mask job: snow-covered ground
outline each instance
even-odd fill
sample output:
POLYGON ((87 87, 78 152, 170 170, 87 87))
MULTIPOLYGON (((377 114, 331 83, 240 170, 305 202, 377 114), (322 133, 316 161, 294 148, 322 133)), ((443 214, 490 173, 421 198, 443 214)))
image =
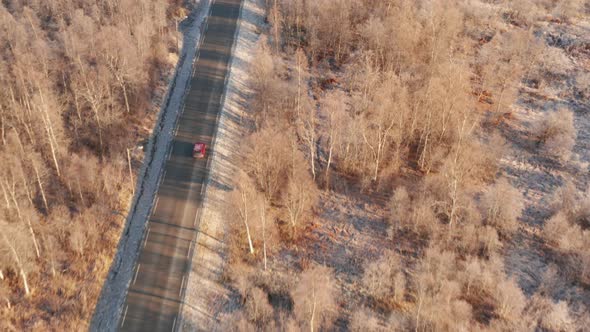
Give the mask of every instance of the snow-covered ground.
POLYGON ((248 86, 248 70, 259 36, 258 32, 263 23, 264 13, 261 0, 244 0, 226 88, 222 111, 219 118, 210 169, 210 175, 202 209, 199 233, 197 237, 197 244, 192 260, 192 264, 181 314, 181 330, 186 331, 202 330, 213 331, 220 329, 219 318, 223 313, 224 304, 228 301, 228 291, 221 281, 222 272, 226 262, 225 246, 224 242, 227 223, 226 212, 229 205, 228 201, 234 184, 232 177, 235 173, 235 154, 245 130, 242 120, 246 111, 247 99, 251 92, 248 86))
POLYGON ((115 331, 117 327, 128 288, 145 229, 145 226, 151 212, 154 198, 161 179, 161 174, 173 136, 173 132, 183 100, 189 84, 196 52, 200 42, 203 23, 209 11, 211 0, 199 0, 189 16, 180 26, 183 37, 182 51, 173 76, 170 81, 168 88, 168 92, 163 99, 159 116, 145 151, 145 155, 136 186, 135 194, 126 221, 116 253, 96 307, 90 326, 90 331, 115 331))
MULTIPOLYGON (((522 192, 525 199, 525 210, 522 219, 521 231, 506 248, 506 273, 515 277, 526 294, 532 294, 541 286, 543 275, 554 262, 549 251, 543 244, 540 234, 543 225, 555 212, 552 202, 555 193, 568 179, 574 181, 579 190, 586 190, 590 184, 590 102, 575 97, 573 84, 579 76, 590 72, 590 59, 588 55, 576 53, 574 47, 589 45, 588 31, 590 23, 586 20, 568 24, 546 23, 541 29, 544 36, 555 41, 556 52, 561 53, 564 60, 560 65, 566 65, 566 79, 549 81, 538 89, 528 88, 522 90, 519 99, 513 108, 513 116, 502 129, 504 135, 512 147, 513 151, 502 160, 502 169, 516 187, 522 192), (561 107, 568 108, 574 112, 574 125, 577 131, 577 136, 571 159, 561 163, 545 155, 531 142, 529 133, 534 122, 549 112, 556 110, 561 107)), ((551 296, 556 300, 566 300, 572 308, 578 309, 581 303, 590 307, 590 290, 582 288, 574 283, 564 281, 562 285, 553 288, 551 296)), ((567 276, 561 275, 561 280, 567 280, 567 276)))

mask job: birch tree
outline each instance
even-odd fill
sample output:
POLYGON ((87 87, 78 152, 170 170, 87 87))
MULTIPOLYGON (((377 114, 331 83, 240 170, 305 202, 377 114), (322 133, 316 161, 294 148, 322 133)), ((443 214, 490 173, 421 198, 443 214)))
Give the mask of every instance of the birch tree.
MULTIPOLYGON (((395 137, 400 143, 403 136, 405 116, 407 112, 407 93, 400 80, 395 74, 390 73, 379 88, 374 93, 373 99, 368 109, 365 110, 366 115, 361 117, 362 138, 366 146, 370 151, 372 167, 372 180, 377 181, 378 176, 381 164, 385 158, 389 157, 392 153, 390 145, 395 137)), ((399 152, 393 151, 394 154, 399 152)))
POLYGON ((239 221, 243 225, 250 254, 254 255, 255 251, 251 229, 252 220, 251 219, 253 202, 251 197, 255 193, 246 174, 242 173, 239 177, 232 199, 232 204, 234 207, 235 214, 239 221))
POLYGON ((7 309, 11 309, 12 306, 10 296, 11 291, 9 286, 8 283, 3 280, 0 280, 0 297, 6 304, 7 309))
POLYGON ((298 125, 300 134, 307 147, 309 154, 310 168, 312 175, 314 181, 316 177, 316 165, 317 143, 317 110, 313 107, 309 107, 298 121, 298 125))
POLYGON ((336 301, 337 291, 332 271, 328 268, 324 266, 317 266, 303 272, 301 276, 298 284, 293 293, 293 297, 295 304, 295 315, 300 322, 300 325, 311 332, 330 328, 335 317, 335 311, 337 307, 336 301))
POLYGON ((277 129, 265 128, 260 131, 252 135, 248 140, 249 147, 246 158, 245 164, 245 168, 248 174, 252 175, 257 188, 263 192, 269 202, 278 200, 280 191, 284 188, 285 181, 288 175, 289 157, 289 143, 287 135, 277 129))
POLYGON ((266 201, 264 198, 260 200, 260 215, 262 228, 263 248, 263 259, 264 269, 266 272, 267 268, 267 243, 266 222, 267 224, 266 212, 267 206, 266 201))
POLYGON ((9 266, 15 270, 22 280, 24 290, 26 295, 29 296, 31 292, 28 282, 28 274, 34 270, 36 266, 34 259, 34 250, 31 243, 24 234, 26 233, 24 225, 16 223, 7 223, 3 221, 0 224, 0 237, 1 241, 0 246, 0 256, 9 266))
POLYGON ((100 33, 98 37, 99 41, 100 53, 102 60, 113 76, 123 95, 126 112, 130 113, 129 91, 127 90, 134 88, 138 83, 145 79, 145 70, 142 63, 137 61, 138 56, 137 51, 133 46, 131 38, 128 34, 118 29, 112 28, 104 28, 100 33))
POLYGON ((34 99, 32 107, 35 109, 37 117, 41 119, 42 125, 47 137, 46 141, 48 142, 52 159, 57 175, 60 176, 60 168, 58 158, 60 150, 60 144, 66 143, 61 138, 63 138, 63 131, 59 117, 55 112, 55 109, 59 107, 54 96, 39 89, 38 96, 34 99))
POLYGON ((339 142, 343 133, 343 128, 345 128, 345 114, 347 106, 345 102, 346 98, 344 93, 340 92, 333 92, 326 95, 321 101, 321 108, 328 113, 327 130, 327 137, 323 140, 325 143, 328 156, 327 157, 325 169, 325 185, 328 190, 330 187, 330 171, 333 159, 334 152, 334 148, 339 142))
POLYGON ((508 235, 515 231, 518 226, 518 221, 524 209, 524 199, 522 194, 508 182, 507 178, 500 178, 494 185, 490 186, 486 192, 482 196, 482 209, 484 210, 485 222, 508 235))
POLYGON ((287 211, 289 221, 291 228, 291 236, 295 238, 297 229, 301 228, 301 223, 304 218, 311 214, 312 207, 316 204, 318 197, 316 186, 306 169, 302 167, 305 161, 299 153, 292 164, 292 172, 287 185, 286 192, 283 196, 283 203, 287 211))

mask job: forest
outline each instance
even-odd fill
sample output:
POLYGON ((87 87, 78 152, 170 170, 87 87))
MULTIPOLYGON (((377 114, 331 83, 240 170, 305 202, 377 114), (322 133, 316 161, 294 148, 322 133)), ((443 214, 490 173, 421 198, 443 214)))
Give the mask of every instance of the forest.
MULTIPOLYGON (((220 280, 231 294, 217 313, 220 330, 236 331, 585 331, 590 323, 590 4, 581 0, 265 0, 265 24, 249 74, 248 116, 240 120, 246 133, 240 143, 238 172, 226 211, 227 263, 220 280)), ((136 146, 151 134, 165 87, 179 55, 177 22, 185 16, 187 2, 179 0, 54 0, 5 0, 0 3, 0 152, 3 165, 0 177, 0 331, 63 331, 87 329, 119 240, 132 197, 143 152, 136 146)))
POLYGON ((241 149, 239 171, 227 216, 231 224, 227 235, 229 263, 221 278, 231 295, 222 312, 223 330, 248 331, 332 331, 583 331, 590 325, 590 193, 588 167, 590 40, 588 33, 590 5, 585 1, 435 0, 326 0, 308 1, 266 0, 266 25, 248 75, 253 90, 245 123, 247 148, 241 149))
POLYGON ((136 1, 7 0, 0 3, 0 141, 0 158, 3 162, 0 182, 0 331, 61 331, 86 329, 115 251, 135 186, 134 174, 142 157, 136 148, 137 142, 147 137, 157 116, 159 95, 175 63, 178 50, 175 21, 183 15, 183 2, 160 0, 136 1))

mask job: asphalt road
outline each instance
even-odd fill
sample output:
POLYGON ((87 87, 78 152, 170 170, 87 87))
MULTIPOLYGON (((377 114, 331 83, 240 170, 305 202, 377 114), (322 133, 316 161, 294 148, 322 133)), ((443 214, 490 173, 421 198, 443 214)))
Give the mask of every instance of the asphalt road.
POLYGON ((171 331, 176 328, 183 292, 188 275, 190 255, 198 230, 199 214, 211 151, 211 145, 221 107, 221 100, 223 93, 241 4, 241 0, 216 0, 211 6, 211 13, 206 24, 203 40, 195 63, 190 85, 185 101, 184 109, 178 120, 178 124, 160 185, 135 268, 133 279, 130 284, 119 326, 121 331, 171 331), (207 159, 192 159, 192 149, 195 142, 204 142, 208 145, 207 159))

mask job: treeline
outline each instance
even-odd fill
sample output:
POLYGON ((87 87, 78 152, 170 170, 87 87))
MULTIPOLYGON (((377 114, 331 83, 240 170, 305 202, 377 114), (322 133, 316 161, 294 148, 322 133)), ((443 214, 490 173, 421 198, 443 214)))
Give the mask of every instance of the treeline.
MULTIPOLYGON (((225 278, 237 289, 243 306, 226 324, 242 330, 330 330, 337 319, 353 331, 409 330, 422 331, 459 330, 577 330, 590 320, 584 308, 554 301, 542 286, 535 294, 526 296, 515 279, 506 274, 502 250, 518 233, 525 202, 521 194, 501 172, 500 160, 509 150, 509 145, 496 127, 511 116, 511 108, 524 84, 543 84, 559 78, 563 68, 554 51, 535 32, 535 20, 551 18, 566 20, 583 8, 581 2, 527 2, 531 11, 512 1, 489 4, 484 1, 369 1, 345 0, 293 1, 269 0, 267 4, 268 40, 261 40, 251 71, 253 131, 248 136, 233 204, 235 213, 231 213, 230 250, 231 265, 225 278), (342 310, 340 287, 331 269, 303 257, 315 248, 300 241, 320 208, 321 191, 375 197, 387 197, 386 216, 390 225, 386 235, 392 241, 413 240, 416 257, 391 251, 364 266, 364 274, 351 285, 366 305, 347 316, 342 310), (276 263, 271 271, 269 261, 287 259, 282 250, 288 248, 301 252, 298 263, 276 263)), ((588 198, 571 185, 554 199, 563 203, 543 231, 548 245, 565 254, 563 263, 569 280, 586 286, 590 256, 588 198)), ((539 120, 527 132, 539 152, 558 162, 567 162, 576 139, 572 110, 560 109, 539 120)), ((550 275, 541 283, 548 288, 550 275)))
POLYGON ((147 114, 153 109, 152 100, 156 87, 161 85, 170 67, 169 53, 176 52, 174 17, 181 8, 180 1, 19 1, 3 1, 0 7, 0 149, 3 166, 0 172, 0 264, 1 330, 60 330, 83 329, 87 324, 111 261, 134 185, 128 149, 133 148, 142 126, 152 127, 147 114))

